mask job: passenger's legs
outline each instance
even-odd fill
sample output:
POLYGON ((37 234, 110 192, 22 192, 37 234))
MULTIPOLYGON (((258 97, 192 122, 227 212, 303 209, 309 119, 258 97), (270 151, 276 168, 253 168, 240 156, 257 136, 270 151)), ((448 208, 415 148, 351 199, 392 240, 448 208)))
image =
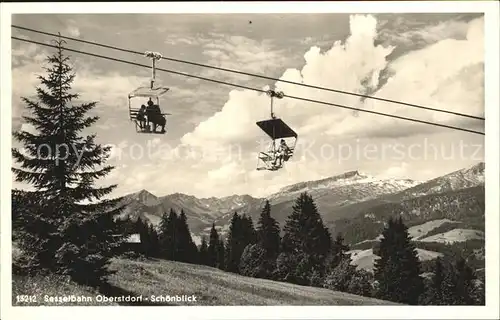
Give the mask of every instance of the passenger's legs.
POLYGON ((157 127, 157 120, 156 118, 152 118, 151 120, 152 126, 152 132, 155 132, 157 127))
POLYGON ((162 134, 163 133, 165 132, 166 120, 166 118, 164 117, 159 118, 161 119, 160 123, 162 131, 161 129, 162 134))
POLYGON ((282 160, 282 155, 279 153, 278 152, 275 156, 275 158, 273 162, 274 167, 275 166, 278 165, 276 166, 281 166, 282 160))
POLYGON ((142 116, 138 116, 139 124, 141 129, 146 129, 147 123, 145 117, 146 116, 140 115, 142 116))
POLYGON ((284 154, 283 152, 279 152, 278 157, 279 162, 278 166, 281 166, 284 159, 284 154))

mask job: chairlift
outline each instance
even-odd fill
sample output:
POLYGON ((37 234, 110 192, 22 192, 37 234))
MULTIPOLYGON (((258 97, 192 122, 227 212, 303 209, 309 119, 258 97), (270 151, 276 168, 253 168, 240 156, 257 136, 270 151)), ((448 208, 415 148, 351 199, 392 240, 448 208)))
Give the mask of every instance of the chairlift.
POLYGON ((265 151, 260 151, 258 157, 257 170, 264 170, 275 171, 282 168, 285 162, 289 160, 293 155, 296 145, 298 137, 297 133, 292 129, 281 119, 276 117, 273 111, 273 98, 283 99, 284 93, 271 90, 267 91, 267 93, 271 99, 271 119, 260 121, 255 124, 272 139, 265 151), (293 142, 291 146, 287 145, 284 139, 288 138, 293 138, 293 142), (275 142, 281 140, 277 143, 275 142))
POLYGON ((160 106, 160 97, 169 91, 169 87, 155 87, 156 65, 156 61, 161 60, 162 56, 161 54, 154 52, 147 51, 144 55, 152 60, 152 77, 149 86, 141 86, 132 91, 128 96, 129 119, 135 123, 136 132, 139 133, 162 134, 166 133, 166 116, 171 114, 162 112, 160 106), (144 110, 137 108, 132 108, 132 98, 148 98, 150 99, 143 104, 144 110), (158 126, 163 128, 163 130, 157 131, 158 126))

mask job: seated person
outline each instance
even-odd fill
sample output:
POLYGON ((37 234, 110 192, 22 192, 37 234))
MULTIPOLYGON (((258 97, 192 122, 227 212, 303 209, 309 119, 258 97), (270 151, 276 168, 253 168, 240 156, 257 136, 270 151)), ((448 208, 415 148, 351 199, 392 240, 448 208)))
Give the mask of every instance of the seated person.
POLYGON ((284 139, 281 139, 279 148, 278 149, 275 161, 274 160, 273 164, 276 165, 276 162, 279 161, 279 163, 277 166, 281 167, 283 161, 287 161, 291 152, 290 148, 287 145, 284 139))
POLYGON ((139 126, 141 129, 145 129, 147 124, 146 119, 146 107, 145 105, 141 105, 141 107, 139 110, 136 118, 139 122, 139 126))
POLYGON ((161 113, 159 106, 154 104, 150 97, 150 99, 147 104, 146 111, 149 123, 150 121, 153 125, 153 131, 156 131, 156 128, 159 124, 162 128, 161 132, 164 133, 165 131, 166 120, 164 116, 161 113))

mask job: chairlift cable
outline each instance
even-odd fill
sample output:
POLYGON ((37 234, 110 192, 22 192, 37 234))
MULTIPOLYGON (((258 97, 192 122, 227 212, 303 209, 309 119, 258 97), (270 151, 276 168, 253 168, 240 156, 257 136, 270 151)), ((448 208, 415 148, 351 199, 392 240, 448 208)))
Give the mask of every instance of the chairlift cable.
MULTIPOLYGON (((461 131, 481 135, 485 135, 485 133, 468 129, 416 119, 394 115, 384 113, 370 110, 356 108, 348 106, 317 100, 293 96, 288 95, 284 95, 284 97, 301 101, 320 104, 342 108, 356 111, 369 113, 393 118, 403 120, 424 124, 461 131)), ((223 81, 204 77, 167 69, 161 68, 157 68, 156 70, 178 75, 216 83, 243 89, 255 91, 263 93, 267 93, 268 91, 243 85, 223 81)), ((150 66, 130 61, 97 54, 64 47, 64 50, 72 52, 104 59, 147 68, 150 69, 150 66)), ((12 39, 53 48, 57 48, 57 46, 32 40, 11 36, 12 39)))
MULTIPOLYGON (((485 118, 477 116, 441 109, 424 106, 391 99, 383 98, 370 95, 366 95, 347 91, 312 85, 292 81, 284 80, 267 76, 230 69, 203 64, 195 62, 167 57, 162 57, 162 59, 174 62, 209 68, 221 71, 254 77, 279 82, 290 84, 321 90, 348 95, 355 96, 366 99, 371 99, 416 108, 443 113, 479 120, 485 120, 485 118)), ((129 53, 143 55, 143 52, 132 50, 85 40, 72 37, 64 36, 34 29, 24 27, 15 25, 10 25, 14 28, 55 37, 93 45, 124 52, 129 53)))

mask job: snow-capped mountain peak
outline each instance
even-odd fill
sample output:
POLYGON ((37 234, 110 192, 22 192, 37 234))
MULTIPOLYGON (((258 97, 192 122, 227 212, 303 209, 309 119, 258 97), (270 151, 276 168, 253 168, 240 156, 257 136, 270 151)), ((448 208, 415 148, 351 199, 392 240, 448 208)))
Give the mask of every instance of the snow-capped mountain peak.
POLYGON ((469 167, 464 168, 425 182, 405 191, 406 196, 416 197, 434 193, 439 193, 473 187, 484 184, 485 180, 485 165, 484 161, 469 167))
POLYGON ((361 172, 357 171, 350 171, 339 175, 333 176, 319 180, 313 181, 302 182, 285 187, 268 198, 271 200, 275 200, 286 195, 295 195, 304 192, 314 192, 323 190, 332 190, 345 187, 352 187, 354 186, 362 188, 361 185, 365 185, 365 187, 377 189, 374 195, 401 191, 405 189, 410 188, 418 184, 419 182, 408 179, 381 179, 361 172))
POLYGON ((484 182, 485 164, 484 162, 479 162, 481 163, 476 164, 458 171, 456 172, 462 172, 464 176, 475 177, 481 179, 482 176, 484 182))

